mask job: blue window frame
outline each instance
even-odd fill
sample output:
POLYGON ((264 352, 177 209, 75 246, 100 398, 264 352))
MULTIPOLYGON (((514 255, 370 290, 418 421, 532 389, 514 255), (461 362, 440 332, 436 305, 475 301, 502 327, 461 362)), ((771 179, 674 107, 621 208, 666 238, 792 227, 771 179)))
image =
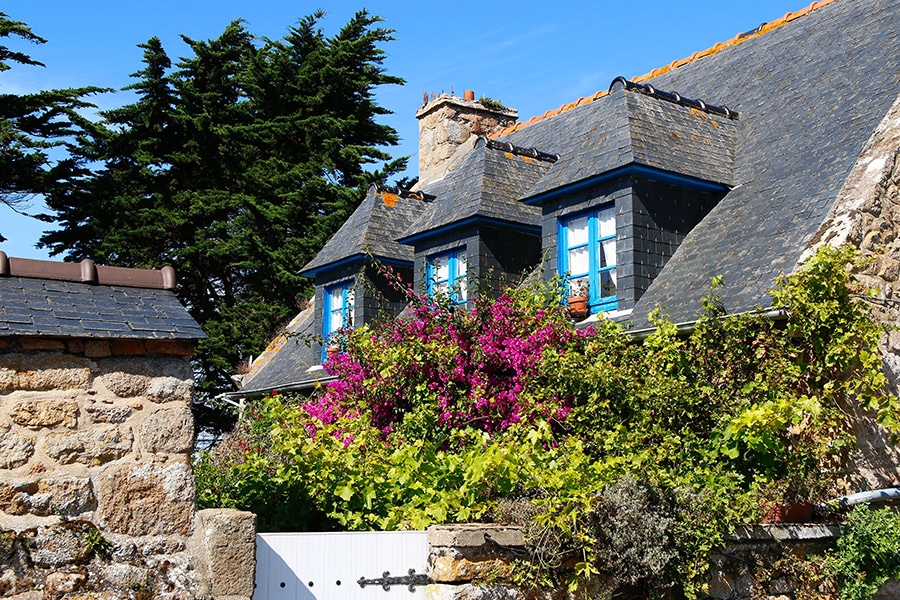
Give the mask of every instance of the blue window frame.
POLYGON ((590 212, 559 220, 559 272, 565 276, 570 296, 587 288, 588 301, 592 314, 617 308, 616 237, 615 207, 610 205, 590 212))
POLYGON ((323 312, 324 316, 323 333, 325 341, 323 348, 323 361, 326 354, 325 346, 329 346, 329 338, 336 332, 343 328, 353 327, 353 312, 355 299, 352 280, 325 288, 324 293, 323 312))
POLYGON ((437 293, 446 294, 455 304, 463 304, 468 300, 467 289, 467 266, 465 248, 429 257, 427 261, 427 268, 426 291, 429 297, 433 297, 437 293))

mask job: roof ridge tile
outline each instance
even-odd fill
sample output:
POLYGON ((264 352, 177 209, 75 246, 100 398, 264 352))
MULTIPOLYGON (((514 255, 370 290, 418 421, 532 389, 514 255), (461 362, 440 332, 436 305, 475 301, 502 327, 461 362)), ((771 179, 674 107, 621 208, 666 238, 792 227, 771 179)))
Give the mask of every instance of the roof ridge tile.
MULTIPOLYGON (((816 10, 837 0, 816 0, 809 5, 797 11, 789 12, 774 21, 765 23, 747 33, 739 33, 727 40, 719 42, 707 49, 695 52, 688 57, 674 60, 670 63, 643 75, 632 77, 631 82, 642 83, 703 58, 714 55, 727 48, 761 36, 790 22, 807 15, 816 10)), ((492 139, 510 134, 536 122, 555 116, 570 109, 596 100, 607 95, 609 91, 601 89, 592 95, 580 98, 573 103, 565 104, 555 109, 548 110, 541 115, 532 117, 526 121, 517 123, 491 134, 492 139)))

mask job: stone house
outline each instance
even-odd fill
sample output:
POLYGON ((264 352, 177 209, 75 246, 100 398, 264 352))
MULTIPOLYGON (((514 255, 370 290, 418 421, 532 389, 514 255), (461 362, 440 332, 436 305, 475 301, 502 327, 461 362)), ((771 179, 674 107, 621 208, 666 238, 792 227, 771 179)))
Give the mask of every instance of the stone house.
MULTIPOLYGON (((520 123, 514 110, 447 95, 430 100, 416 114, 420 124, 419 182, 405 195, 373 188, 359 209, 304 271, 316 278, 316 299, 254 364, 243 389, 233 396, 251 396, 277 389, 305 389, 320 379, 323 353, 315 338, 326 336, 339 325, 356 325, 371 318, 370 286, 358 286, 348 259, 391 246, 390 258, 404 261, 404 276, 427 293, 445 288, 458 303, 466 302, 475 288, 489 293, 540 264, 544 277, 563 276, 571 288, 588 289, 590 315, 585 322, 614 317, 635 330, 648 327, 648 315, 659 306, 676 322, 693 322, 712 279, 721 276, 723 309, 730 315, 770 305, 768 291, 779 274, 793 271, 819 243, 852 243, 876 259, 861 277, 879 290, 878 318, 895 323, 898 313, 895 295, 900 267, 898 160, 900 134, 900 6, 883 0, 826 0, 633 79, 615 78, 607 88, 520 123), (337 300, 335 281, 321 276, 347 266, 339 275, 341 289, 356 291, 337 300), (366 223, 376 224, 377 238, 361 236, 366 223), (297 333, 311 337, 310 347, 290 340, 297 333)), ((885 364, 894 382, 900 380, 900 331, 885 338, 885 364)), ((900 483, 895 474, 883 483, 900 483)))
POLYGON ((256 517, 246 512, 197 510, 190 457, 193 447, 193 421, 190 406, 194 378, 189 359, 204 333, 174 295, 175 275, 171 267, 156 271, 98 266, 87 259, 78 264, 11 258, 0 252, 0 555, 0 596, 59 598, 69 595, 110 598, 151 597, 176 599, 223 596, 248 597, 252 594, 256 517))

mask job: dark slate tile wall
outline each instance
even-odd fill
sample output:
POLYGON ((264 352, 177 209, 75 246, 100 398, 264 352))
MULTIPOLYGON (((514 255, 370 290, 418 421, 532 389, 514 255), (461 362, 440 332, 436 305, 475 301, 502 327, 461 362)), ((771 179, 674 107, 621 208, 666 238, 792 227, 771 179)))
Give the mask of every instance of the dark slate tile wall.
POLYGON ((541 255, 541 240, 539 236, 515 231, 505 228, 482 227, 478 264, 481 278, 486 290, 494 296, 498 295, 505 285, 517 283, 521 280, 522 276, 539 264, 541 255))
POLYGON ((668 261, 686 236, 721 199, 725 194, 703 192, 635 177, 632 181, 632 194, 622 199, 617 221, 618 230, 617 235, 620 285, 619 290, 619 308, 629 308, 640 298, 668 261))
MULTIPOLYGON (((365 287, 361 281, 360 274, 364 272, 364 264, 362 260, 340 268, 327 271, 316 276, 315 299, 315 314, 313 323, 311 328, 315 335, 321 337, 324 330, 324 306, 325 288, 347 281, 353 280, 357 299, 354 310, 354 323, 361 323, 364 318, 364 312, 365 302, 359 300, 364 294, 365 287)), ((321 351, 321 344, 316 340, 312 345, 321 351)))
MULTIPOLYGON (((467 271, 470 280, 479 277, 479 257, 481 253, 479 229, 476 225, 449 232, 442 235, 435 236, 415 246, 415 260, 413 268, 414 288, 423 294, 426 288, 427 258, 435 255, 452 250, 465 248, 468 262, 467 271)), ((474 285, 470 282, 470 288, 474 285)))
MULTIPOLYGON (((363 295, 361 299, 362 307, 362 323, 372 323, 378 318, 387 314, 397 317, 407 305, 406 294, 392 285, 388 281, 377 268, 369 264, 364 271, 363 295)), ((413 267, 391 267, 401 278, 407 286, 413 286, 413 267)))
POLYGON ((543 247, 549 250, 544 255, 544 279, 552 278, 557 273, 558 257, 558 220, 611 203, 616 206, 618 298, 618 309, 623 310, 633 307, 668 261, 688 233, 711 210, 724 194, 701 192, 642 178, 626 177, 584 191, 566 196, 545 205, 542 232, 543 247))
MULTIPOLYGON (((628 277, 632 277, 632 269, 626 268, 623 272, 623 266, 631 264, 631 254, 623 254, 623 227, 630 226, 632 219, 630 212, 631 206, 631 178, 625 177, 561 197, 545 204, 543 208, 542 231, 543 264, 542 269, 545 280, 549 280, 557 274, 559 256, 558 239, 558 222, 560 218, 566 218, 587 210, 612 203, 616 206, 617 242, 617 269, 619 280, 619 290, 629 285, 627 279, 623 281, 623 273, 628 277)), ((628 308, 624 305, 620 299, 619 308, 628 308)))

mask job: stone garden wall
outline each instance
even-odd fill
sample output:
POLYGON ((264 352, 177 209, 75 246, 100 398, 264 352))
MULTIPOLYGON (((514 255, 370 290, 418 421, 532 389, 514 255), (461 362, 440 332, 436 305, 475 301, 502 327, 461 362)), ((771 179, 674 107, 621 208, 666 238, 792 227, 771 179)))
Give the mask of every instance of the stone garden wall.
MULTIPOLYGON (((528 558, 522 531, 513 527, 484 525, 463 525, 459 526, 435 526, 428 529, 429 553, 429 574, 433 582, 426 587, 426 600, 572 600, 565 589, 545 590, 526 590, 516 586, 511 580, 515 568, 514 560, 528 558)), ((808 553, 820 552, 832 545, 839 534, 839 527, 832 525, 759 525, 742 528, 736 532, 725 551, 714 558, 714 566, 707 597, 718 600, 793 600, 797 598, 798 574, 783 566, 785 556, 802 557, 808 553)), ((585 597, 592 598, 609 597, 614 590, 609 580, 598 577, 585 597)), ((805 597, 836 600, 836 591, 826 582, 814 584, 814 590, 804 590, 805 597)), ((879 590, 874 600, 900 600, 900 584, 891 580, 879 590)))
POLYGON ((39 338, 0 338, 0 596, 30 598, 248 598, 252 593, 254 564, 255 516, 245 512, 196 510, 190 455, 194 438, 191 410, 192 373, 188 359, 194 349, 191 341, 92 340, 39 338))

